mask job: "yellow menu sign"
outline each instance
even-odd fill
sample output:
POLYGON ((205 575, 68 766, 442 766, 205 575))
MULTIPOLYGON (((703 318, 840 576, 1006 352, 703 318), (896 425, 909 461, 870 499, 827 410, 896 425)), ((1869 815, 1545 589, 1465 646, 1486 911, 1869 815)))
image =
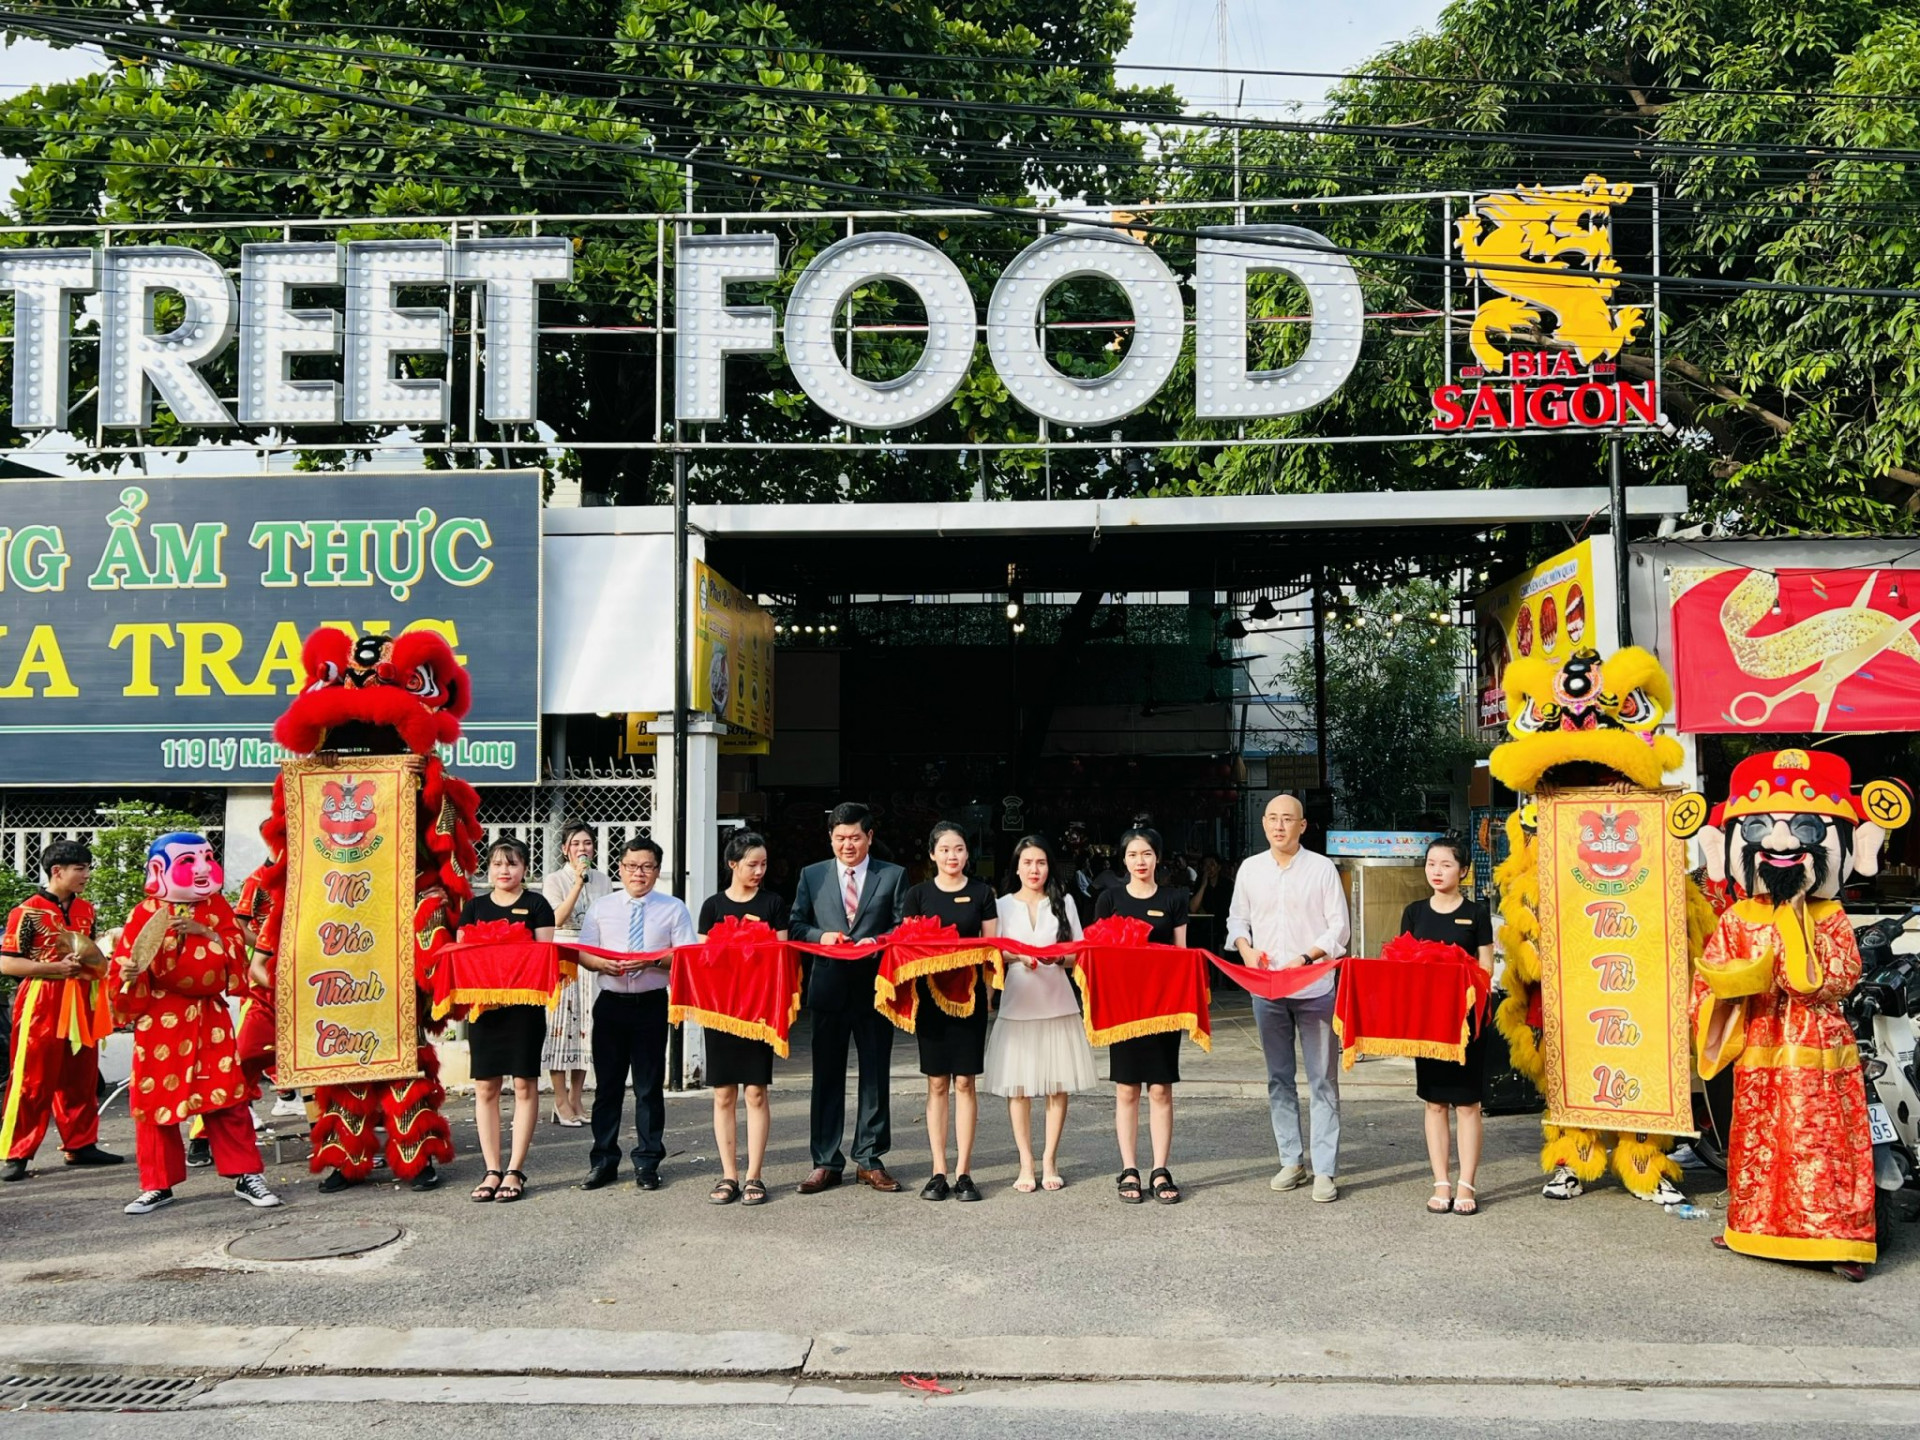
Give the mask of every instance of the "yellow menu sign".
POLYGON ((1557 664, 1579 648, 1611 649, 1597 637, 1601 598, 1597 596, 1593 541, 1586 540, 1488 589, 1474 602, 1479 628, 1477 644, 1481 690, 1478 719, 1481 728, 1503 730, 1507 719, 1502 677, 1510 661, 1535 655, 1557 664))
POLYGON ((287 834, 286 902, 275 975, 276 1076, 282 1087, 353 1084, 413 1077, 419 1073, 413 931, 417 779, 408 769, 406 756, 374 756, 345 765, 300 760, 283 765, 287 834))
POLYGON ((732 729, 763 737, 772 736, 774 717, 774 637, 772 616, 703 562, 694 561, 692 709, 713 713, 732 729))
POLYGON ((1582 788, 1542 793, 1538 798, 1539 953, 1542 973, 1543 1046, 1550 1122, 1554 1124, 1617 1131, 1693 1135, 1687 1017, 1690 984, 1684 843, 1671 835, 1666 814, 1684 792, 1582 788))

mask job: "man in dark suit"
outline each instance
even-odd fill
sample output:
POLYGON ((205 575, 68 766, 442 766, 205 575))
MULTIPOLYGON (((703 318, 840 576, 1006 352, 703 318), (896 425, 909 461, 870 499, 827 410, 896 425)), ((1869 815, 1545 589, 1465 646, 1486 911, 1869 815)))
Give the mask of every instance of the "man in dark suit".
MULTIPOLYGON (((853 1152, 857 1181, 882 1192, 898 1192, 902 1186, 884 1169, 883 1158, 890 1145, 889 1074, 894 1028, 873 1005, 879 957, 862 960, 814 957, 807 996, 813 1020, 813 1085, 811 1101, 811 1172, 798 1188, 800 1194, 814 1194, 841 1184, 844 1167, 845 1084, 850 1040, 858 1058, 858 1106, 853 1152)), ((790 912, 789 931, 794 940, 825 945, 869 940, 890 931, 899 923, 907 885, 902 867, 870 857, 873 816, 865 805, 844 802, 830 813, 830 843, 836 858, 811 865, 801 871, 790 912)))

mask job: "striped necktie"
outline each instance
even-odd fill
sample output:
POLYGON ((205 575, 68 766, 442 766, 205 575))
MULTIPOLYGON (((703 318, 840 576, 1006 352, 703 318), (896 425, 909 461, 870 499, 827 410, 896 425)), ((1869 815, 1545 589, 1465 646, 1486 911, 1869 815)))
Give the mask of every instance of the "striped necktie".
POLYGON ((630 952, 642 952, 645 948, 645 898, 631 901, 629 912, 628 947, 630 952))
POLYGON ((856 921, 860 898, 860 890, 857 872, 854 868, 845 868, 845 891, 844 898, 846 916, 850 930, 856 921))

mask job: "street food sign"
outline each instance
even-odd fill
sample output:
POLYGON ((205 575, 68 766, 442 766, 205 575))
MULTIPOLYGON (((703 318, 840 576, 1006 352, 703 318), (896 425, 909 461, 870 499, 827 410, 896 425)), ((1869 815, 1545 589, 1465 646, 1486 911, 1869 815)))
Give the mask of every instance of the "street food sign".
POLYGON ((1618 356, 1649 324, 1649 308, 1611 304, 1621 268, 1613 255, 1612 212, 1632 198, 1634 186, 1590 175, 1578 186, 1521 185, 1514 190, 1477 196, 1456 226, 1459 255, 1480 299, 1473 312, 1464 364, 1431 394, 1436 432, 1553 430, 1661 425, 1657 379, 1625 380, 1618 375, 1618 356))
POLYGON ((477 781, 531 781, 537 774, 540 477, 534 472, 472 471, 0 482, 0 786, 72 783, 269 784, 285 756, 272 739, 273 724, 303 682, 301 646, 311 630, 330 623, 353 634, 436 630, 475 675, 474 705, 448 761, 477 781))

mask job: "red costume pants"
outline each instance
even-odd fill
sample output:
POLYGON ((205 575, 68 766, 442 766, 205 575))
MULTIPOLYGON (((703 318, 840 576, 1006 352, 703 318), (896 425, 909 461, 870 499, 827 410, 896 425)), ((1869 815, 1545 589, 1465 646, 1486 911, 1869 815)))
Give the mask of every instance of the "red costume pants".
POLYGON ((334 1167, 350 1180, 363 1180, 370 1174, 381 1148, 379 1131, 386 1131, 385 1155, 392 1175, 407 1182, 419 1177, 430 1163, 449 1163, 454 1156, 450 1127, 440 1111, 446 1094, 438 1079, 439 1069, 436 1051, 429 1045, 420 1046, 418 1056, 422 1074, 416 1078, 358 1086, 320 1086, 313 1093, 318 1116, 313 1128, 310 1165, 315 1174, 334 1167))
POLYGON ((57 1125, 63 1150, 76 1150, 95 1143, 98 1136, 99 1051, 91 1045, 74 1051, 66 1038, 56 1033, 61 1008, 61 986, 71 982, 27 979, 16 988, 12 1020, 13 1051, 4 1108, 0 1113, 0 1139, 7 1160, 31 1158, 46 1134, 50 1119, 57 1125))
MULTIPOLYGON (((217 1174, 230 1178, 262 1172, 263 1166, 246 1105, 238 1105, 203 1114, 204 1134, 209 1141, 217 1174)), ((147 1190, 170 1189, 184 1182, 187 1172, 179 1123, 164 1125, 144 1121, 136 1122, 136 1155, 142 1188, 147 1190)))

